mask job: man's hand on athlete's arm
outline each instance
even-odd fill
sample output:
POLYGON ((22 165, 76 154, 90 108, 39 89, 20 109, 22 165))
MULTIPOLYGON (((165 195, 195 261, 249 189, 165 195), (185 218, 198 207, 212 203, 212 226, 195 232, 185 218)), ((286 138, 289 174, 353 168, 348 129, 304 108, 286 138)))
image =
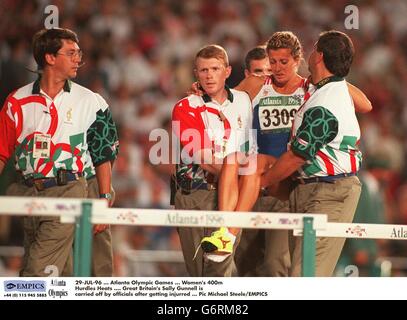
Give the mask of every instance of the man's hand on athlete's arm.
POLYGON ((203 89, 197 81, 193 83, 192 83, 191 87, 187 90, 186 94, 189 95, 195 95, 202 96, 204 95, 204 91, 203 89))

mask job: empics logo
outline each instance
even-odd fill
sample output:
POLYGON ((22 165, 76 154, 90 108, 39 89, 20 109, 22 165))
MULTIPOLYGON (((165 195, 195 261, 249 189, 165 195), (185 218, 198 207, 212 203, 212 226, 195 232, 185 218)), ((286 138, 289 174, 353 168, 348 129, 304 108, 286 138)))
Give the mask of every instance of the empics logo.
POLYGON ((9 290, 10 290, 10 291, 16 287, 17 286, 13 283, 7 283, 6 285, 5 283, 6 291, 9 290))
POLYGON ((15 291, 20 292, 46 292, 46 282, 44 281, 27 281, 15 280, 11 280, 9 281, 4 281, 4 288, 5 292, 15 291))

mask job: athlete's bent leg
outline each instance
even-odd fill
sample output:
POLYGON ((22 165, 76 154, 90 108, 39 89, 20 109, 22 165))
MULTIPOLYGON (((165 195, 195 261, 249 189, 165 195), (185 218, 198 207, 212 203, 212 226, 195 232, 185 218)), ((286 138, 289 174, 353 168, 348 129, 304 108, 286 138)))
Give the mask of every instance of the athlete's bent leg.
POLYGON ((261 184, 261 178, 264 173, 276 162, 276 158, 272 156, 261 154, 257 154, 257 169, 255 173, 250 175, 244 175, 240 178, 242 180, 240 185, 238 202, 235 211, 251 211, 254 205, 258 198, 260 192, 261 184))

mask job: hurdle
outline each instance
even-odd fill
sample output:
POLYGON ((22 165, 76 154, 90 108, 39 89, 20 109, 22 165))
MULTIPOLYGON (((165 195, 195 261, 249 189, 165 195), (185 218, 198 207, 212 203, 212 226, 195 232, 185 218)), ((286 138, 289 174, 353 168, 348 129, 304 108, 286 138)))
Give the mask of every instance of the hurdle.
POLYGON ((407 240, 407 225, 348 223, 327 222, 327 216, 323 214, 278 213, 262 212, 236 212, 160 209, 146 209, 108 208, 106 200, 97 199, 41 198, 27 197, 10 197, 0 196, 0 214, 23 216, 59 216, 62 223, 75 223, 74 268, 74 275, 84 277, 90 276, 91 266, 92 234, 92 224, 132 225, 139 226, 203 227, 217 228, 223 226, 242 228, 273 229, 293 230, 294 236, 303 236, 302 261, 302 276, 307 277, 315 276, 315 267, 316 237, 329 237, 370 239, 407 240))
POLYGON ((235 212, 163 209, 146 209, 108 208, 105 200, 57 198, 10 197, 0 197, 0 214, 5 214, 23 216, 60 216, 61 223, 75 223, 74 256, 74 276, 89 277, 91 272, 92 230, 92 224, 130 225, 139 226, 200 227, 218 228, 224 226, 240 228, 294 230, 303 230, 304 238, 303 245, 302 276, 311 277, 315 275, 315 263, 316 233, 326 228, 327 222, 327 216, 323 214, 269 213, 271 212, 235 212))
POLYGON ((330 237, 372 239, 407 240, 407 225, 348 223, 341 223, 327 222, 327 216, 322 214, 273 213, 267 212, 232 212, 164 209, 142 209, 108 208, 105 200, 57 198, 9 197, 0 196, 0 214, 23 216, 59 216, 62 223, 75 223, 74 268, 74 276, 90 276, 91 265, 92 235, 92 224, 132 225, 139 226, 205 227, 217 228, 223 226, 242 228, 275 229, 293 230, 294 236, 303 236, 302 260, 302 276, 310 277, 315 275, 315 246, 317 237, 330 237))
POLYGON ((39 216, 60 217, 61 222, 75 223, 75 241, 84 246, 84 248, 74 245, 74 275, 86 274, 90 274, 90 270, 91 256, 92 227, 89 223, 92 209, 99 210, 107 208, 107 204, 105 200, 94 199, 96 200, 69 198, 54 198, 16 197, 0 196, 0 214, 4 215, 23 216, 39 216))
MULTIPOLYGON (((407 240, 407 225, 379 224, 351 223, 331 223, 327 223, 326 228, 322 230, 322 229, 316 231, 316 237, 332 237, 343 238, 366 239, 376 239, 399 240, 407 240)), ((302 230, 298 229, 293 231, 294 236, 302 236, 302 230)))

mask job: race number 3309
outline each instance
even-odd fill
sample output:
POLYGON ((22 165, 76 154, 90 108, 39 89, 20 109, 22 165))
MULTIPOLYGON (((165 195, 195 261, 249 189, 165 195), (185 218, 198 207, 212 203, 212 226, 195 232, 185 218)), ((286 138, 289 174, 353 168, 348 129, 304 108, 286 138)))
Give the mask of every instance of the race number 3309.
POLYGON ((290 130, 292 125, 292 121, 297 111, 297 106, 287 107, 288 106, 283 107, 275 106, 263 106, 259 108, 259 117, 260 127, 262 131, 277 130, 282 131, 285 129, 290 130))

